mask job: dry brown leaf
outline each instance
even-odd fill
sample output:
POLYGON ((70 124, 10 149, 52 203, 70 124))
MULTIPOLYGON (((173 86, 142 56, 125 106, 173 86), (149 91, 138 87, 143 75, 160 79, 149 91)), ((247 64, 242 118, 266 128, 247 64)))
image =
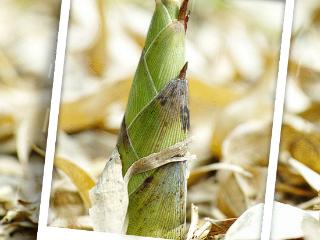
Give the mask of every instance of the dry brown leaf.
POLYGON ((216 156, 221 157, 222 155, 222 147, 223 143, 228 135, 239 125, 248 121, 253 120, 269 120, 271 115, 271 104, 269 101, 265 101, 262 97, 260 98, 254 94, 245 98, 235 102, 226 108, 220 113, 216 117, 216 128, 213 136, 211 145, 211 149, 216 156))
POLYGON ((229 87, 221 85, 211 84, 210 85, 201 80, 191 76, 189 81, 190 83, 189 88, 190 86, 191 108, 193 104, 199 106, 204 106, 219 107, 223 107, 240 98, 240 97, 244 95, 240 93, 229 87))
POLYGON ((20 232, 28 233, 29 232, 33 232, 32 236, 36 235, 35 234, 35 230, 37 226, 38 218, 39 202, 32 203, 23 201, 19 199, 12 208, 8 211, 7 211, 5 216, 1 219, 0 224, 0 238, 3 237, 7 240, 9 236, 13 236, 13 239, 20 239, 15 235, 20 232))
POLYGON ((319 80, 320 76, 320 72, 314 69, 309 68, 307 67, 299 66, 299 76, 298 80, 301 87, 304 92, 314 101, 319 102, 320 100, 319 94, 320 90, 320 82, 319 80))
POLYGON ((228 217, 230 218, 234 218, 239 216, 247 209, 248 205, 248 203, 246 197, 241 190, 241 189, 236 179, 235 174, 229 174, 226 176, 224 176, 220 178, 219 185, 219 189, 217 193, 217 205, 220 210, 228 217), (227 187, 224 186, 229 186, 227 187))
POLYGON ((254 120, 238 125, 225 139, 222 147, 223 161, 244 166, 267 166, 268 161, 270 144, 271 138, 271 124, 267 121, 260 121, 254 120))
POLYGON ((59 128, 65 131, 70 132, 79 131, 83 129, 89 128, 96 125, 104 119, 107 109, 113 101, 120 101, 125 102, 130 88, 131 80, 125 79, 111 85, 108 83, 100 85, 102 86, 91 94, 77 98, 74 101, 64 102, 61 105, 59 121, 59 128))
POLYGON ((307 109, 299 114, 299 116, 315 124, 319 125, 320 123, 320 104, 318 103, 314 103, 307 109))
POLYGON ((310 186, 318 192, 320 191, 320 174, 317 173, 312 170, 300 162, 292 158, 289 158, 288 163, 307 181, 310 186))
POLYGON ((207 240, 214 240, 220 235, 225 235, 228 230, 233 223, 238 219, 236 218, 230 218, 232 219, 228 219, 214 222, 206 239, 207 240))
POLYGON ((91 202, 89 196, 89 191, 95 184, 95 183, 89 175, 82 169, 78 166, 72 162, 66 159, 60 157, 56 157, 54 162, 54 166, 58 169, 64 172, 71 180, 75 185, 76 186, 83 201, 86 207, 89 208, 91 207, 91 202))
POLYGON ((0 112, 0 141, 4 141, 13 136, 14 130, 14 120, 12 115, 8 115, 2 114, 0 112))
POLYGON ((320 133, 315 132, 313 133, 305 133, 297 130, 289 125, 285 124, 282 129, 281 144, 281 149, 283 152, 288 151, 292 157, 301 162, 310 168, 319 173, 320 173, 320 133))
POLYGON ((252 176, 250 173, 240 166, 235 164, 223 162, 221 163, 216 163, 205 165, 204 166, 195 168, 191 170, 188 180, 188 186, 190 186, 196 183, 201 178, 206 175, 210 172, 213 171, 217 171, 217 170, 237 173, 241 174, 245 176, 251 177, 252 176))
POLYGON ((94 74, 98 76, 102 76, 104 73, 106 68, 107 62, 107 53, 106 49, 107 47, 107 36, 106 13, 106 1, 102 0, 95 0, 97 6, 97 10, 99 19, 99 23, 98 24, 99 26, 96 38, 94 42, 90 48, 85 52, 88 58, 88 61, 89 67, 93 74, 94 74))

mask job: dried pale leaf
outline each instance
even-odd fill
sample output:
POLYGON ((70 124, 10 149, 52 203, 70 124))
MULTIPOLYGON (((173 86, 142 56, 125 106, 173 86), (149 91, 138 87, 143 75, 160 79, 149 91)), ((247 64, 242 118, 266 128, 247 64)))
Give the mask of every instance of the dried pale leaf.
MULTIPOLYGON (((64 212, 63 213, 65 214, 67 206, 70 205, 83 205, 83 201, 80 196, 78 192, 73 191, 69 190, 65 190, 60 188, 55 188, 52 194, 52 206, 57 209, 58 208, 62 208, 64 212)), ((67 213, 66 213, 67 215, 69 214, 67 213)))
MULTIPOLYGON (((59 189, 61 188, 52 187, 50 210, 49 215, 48 222, 52 227, 54 222, 55 223, 59 222, 61 219, 65 219, 68 223, 74 221, 81 216, 88 215, 88 211, 85 207, 82 199, 80 195, 77 190, 75 191, 67 190, 59 189)), ((65 225, 66 227, 70 225, 65 225)))
POLYGON ((105 83, 103 84, 93 92, 84 96, 81 96, 76 99, 65 102, 62 103, 59 118, 59 128, 69 132, 77 131, 91 127, 98 124, 105 116, 107 109, 111 102, 120 100, 126 103, 126 97, 128 94, 130 87, 131 81, 125 79, 117 82, 113 84, 105 83))
POLYGON ((313 211, 305 211, 287 204, 283 204, 281 203, 275 202, 273 213, 273 220, 271 234, 271 238, 278 239, 290 239, 302 237, 304 236, 303 227, 303 221, 305 217, 313 217, 316 221, 316 216, 319 216, 319 212, 313 211))
POLYGON ((238 99, 243 95, 237 92, 229 87, 222 86, 211 84, 210 85, 201 80, 191 76, 190 79, 190 85, 191 109, 193 106, 196 111, 196 106, 202 106, 221 107, 225 106, 238 99))
POLYGON ((214 134, 212 139, 211 148, 214 154, 221 157, 222 153, 222 146, 224 141, 229 134, 239 125, 253 119, 258 120, 266 120, 270 119, 271 113, 271 105, 270 101, 264 98, 262 94, 260 97, 254 94, 235 102, 231 104, 220 113, 219 114, 216 119, 216 126, 218 126, 215 130, 214 134), (242 114, 245 112, 247 114, 242 114))
MULTIPOLYGON (((203 203, 215 203, 218 188, 219 188, 218 184, 213 184, 217 181, 216 180, 215 176, 204 179, 203 179, 196 184, 191 186, 189 186, 188 190, 187 199, 188 197, 188 202, 199 205, 203 203)), ((219 218, 215 216, 215 218, 222 219, 220 218, 219 218)))
POLYGON ((16 192, 19 187, 23 184, 24 180, 22 177, 14 176, 8 176, 1 174, 0 175, 0 202, 9 204, 11 206, 15 204, 16 198, 16 192))
POLYGON ((320 133, 320 126, 315 123, 305 119, 302 117, 298 115, 295 115, 288 113, 284 115, 284 122, 289 125, 296 130, 302 133, 309 134, 315 134, 320 133))
POLYGON ((217 205, 218 207, 227 217, 232 218, 240 216, 249 206, 248 201, 237 181, 235 174, 228 174, 219 178, 219 188, 217 192, 217 205))
POLYGON ((318 173, 320 173, 320 135, 319 133, 317 134, 311 134, 301 137, 301 139, 296 139, 296 141, 292 143, 290 150, 292 157, 298 160, 304 164, 318 173))
POLYGON ((317 102, 319 102, 320 100, 319 94, 320 88, 320 82, 319 80, 320 76, 320 72, 314 69, 302 66, 300 66, 299 73, 299 77, 298 79, 301 87, 306 94, 313 100, 317 102))
POLYGON ((302 222, 302 229, 304 233, 304 236, 305 240, 318 240, 320 235, 320 223, 318 219, 318 221, 314 218, 309 216, 305 216, 302 222))
MULTIPOLYGON (((16 136, 17 152, 19 160, 24 164, 28 161, 30 150, 31 152, 31 144, 33 141, 33 139, 29 139, 33 136, 34 126, 32 120, 34 119, 26 119, 22 121, 21 121, 19 125, 16 130, 16 136)), ((32 112, 31 115, 33 114, 32 112)))
POLYGON ((10 115, 14 123, 14 129, 16 148, 19 160, 24 164, 26 164, 29 158, 29 154, 31 149, 31 145, 37 141, 42 137, 43 125, 44 125, 45 109, 49 105, 48 90, 36 90, 27 86, 20 86, 15 88, 6 86, 1 86, 0 91, 0 108, 3 115, 10 115))
POLYGON ((249 206, 263 201, 264 199, 265 191, 265 187, 267 176, 267 168, 265 167, 248 167, 248 170, 250 174, 251 172, 251 177, 243 176, 245 175, 235 174, 235 175, 237 182, 242 191, 245 196, 249 206))
POLYGON ((1 48, 0 51, 0 64, 2 67, 0 71, 0 79, 8 83, 13 82, 19 79, 19 74, 18 76, 17 70, 14 66, 13 63, 6 53, 1 48))
POLYGON ((305 209, 311 209, 315 206, 319 206, 320 202, 320 198, 318 197, 319 196, 315 197, 309 200, 298 205, 297 206, 298 208, 305 209))
POLYGON ((14 138, 10 138, 5 141, 1 141, 0 147, 0 151, 5 154, 12 154, 16 153, 16 139, 14 138))
POLYGON ((246 170, 250 173, 250 177, 241 174, 235 173, 224 176, 220 173, 219 180, 222 184, 218 192, 218 205, 221 210, 229 217, 237 217, 245 211, 249 207, 253 205, 263 201, 265 192, 265 184, 267 176, 267 169, 264 167, 248 167, 246 170))
POLYGON ((97 9, 99 22, 98 25, 99 27, 97 33, 96 38, 91 47, 86 52, 86 54, 88 58, 88 63, 90 68, 92 72, 98 76, 102 76, 105 70, 107 62, 107 50, 106 52, 107 44, 107 36, 106 13, 106 1, 102 0, 95 0, 97 9))
POLYGON ((0 223, 4 225, 11 225, 13 226, 18 224, 19 225, 24 226, 35 227, 38 221, 39 202, 33 203, 26 202, 21 200, 18 200, 18 202, 16 206, 12 209, 7 212, 5 216, 1 219, 0 223))
POLYGON ((212 171, 222 170, 223 171, 228 171, 241 174, 245 176, 250 177, 252 176, 250 172, 247 171, 242 167, 238 165, 230 163, 220 162, 222 163, 216 163, 205 165, 201 167, 195 168, 191 170, 190 175, 188 179, 188 186, 192 185, 193 184, 208 173, 212 171))
POLYGON ((64 217, 65 218, 60 218, 58 217, 53 220, 50 224, 50 226, 64 228, 75 229, 92 231, 93 230, 91 220, 89 217, 90 216, 81 216, 71 217, 69 216, 68 218, 64 217))
POLYGON ((124 181, 122 174, 122 166, 120 156, 117 150, 114 150, 101 175, 97 183, 94 187, 90 192, 90 197, 92 204, 92 208, 89 209, 89 213, 93 223, 94 230, 115 233, 126 233, 126 218, 129 201, 127 189, 127 186, 124 181))
POLYGON ((320 133, 316 131, 312 131, 311 133, 298 130, 290 125, 284 124, 282 129, 281 148, 282 151, 288 151, 294 159, 299 161, 313 170, 320 173, 320 165, 318 164, 320 160, 320 133))
POLYGON ((11 156, 2 154, 1 156, 0 154, 0 175, 8 175, 22 177, 23 175, 23 171, 21 166, 16 158, 11 156))
POLYGON ((261 227, 260 225, 262 218, 263 204, 259 204, 250 208, 243 213, 231 226, 226 233, 225 238, 225 240, 233 240, 246 239, 251 240, 260 238, 260 231, 261 227))
POLYGON ((198 207, 193 204, 191 204, 191 221, 189 229, 187 235, 186 240, 191 240, 195 231, 196 231, 199 220, 199 218, 198 207))
POLYGON ((92 205, 91 204, 89 196, 89 190, 96 184, 88 174, 87 172, 82 169, 74 163, 67 159, 62 158, 60 157, 56 157, 54 163, 55 167, 64 172, 71 180, 74 183, 77 188, 86 207, 88 208, 92 205))
MULTIPOLYGON (((94 159, 101 158, 105 159, 106 154, 110 155, 113 150, 117 140, 117 135, 112 133, 107 132, 103 130, 97 130, 99 129, 95 130, 82 131, 82 132, 75 134, 72 135, 72 136, 77 144, 85 153, 86 158, 89 159, 94 159)), ((90 161, 90 165, 95 164, 95 160, 94 162, 90 161)), ((101 161, 102 164, 105 161, 101 161)), ((103 165, 102 170, 104 166, 105 165, 103 165)))
POLYGON ((318 103, 314 103, 307 109, 298 115, 305 119, 311 122, 319 125, 320 123, 320 104, 318 103))
MULTIPOLYGON (((275 202, 273 210, 273 218, 271 235, 271 239, 287 239, 300 238, 304 236, 303 232, 302 227, 303 220, 306 215, 312 216, 308 212, 286 204, 275 202)), ((260 239, 261 229, 262 216, 263 212, 263 204, 259 204, 250 208, 240 216, 234 224, 230 227, 225 236, 225 240, 254 239, 260 239)))
POLYGON ((197 240, 201 240, 206 238, 212 225, 214 224, 214 221, 210 219, 206 218, 202 224, 195 230, 191 239, 197 240))
POLYGON ((225 161, 244 166, 253 166, 255 165, 266 166, 267 164, 269 153, 269 148, 271 136, 271 127, 269 121, 258 121, 254 120, 238 125, 227 137, 224 142, 222 147, 223 159, 225 161))
POLYGON ((0 141, 3 141, 11 137, 13 137, 12 136, 14 132, 14 119, 12 115, 5 115, 0 113, 0 141))
POLYGON ((298 172, 299 172, 312 188, 319 192, 320 190, 320 175, 316 172, 309 168, 305 165, 298 161, 292 158, 291 157, 288 161, 289 165, 290 165, 298 172))
POLYGON ((91 158, 88 155, 84 147, 82 147, 75 137, 74 135, 70 135, 65 133, 66 132, 59 131, 59 137, 57 140, 57 151, 56 149, 57 154, 56 155, 63 158, 67 159, 83 169, 86 169, 86 171, 90 171, 91 162, 91 158))

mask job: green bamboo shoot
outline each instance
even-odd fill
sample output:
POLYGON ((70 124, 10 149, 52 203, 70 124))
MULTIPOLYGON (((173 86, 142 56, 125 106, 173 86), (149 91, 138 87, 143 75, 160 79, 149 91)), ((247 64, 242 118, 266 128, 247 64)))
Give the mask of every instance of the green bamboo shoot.
MULTIPOLYGON (((184 1, 180 6, 178 2, 173 0, 157 0, 154 14, 149 29, 145 45, 134 77, 122 126, 117 146, 122 163, 123 176, 131 165, 136 161, 151 154, 158 152, 186 139, 189 127, 188 92, 188 84, 185 78, 187 67, 185 63, 185 34, 188 20, 187 9, 188 1, 184 1)), ((127 234, 145 236, 179 239, 183 238, 185 234, 186 190, 186 162, 174 162, 155 169, 133 176, 128 185, 129 202, 128 213, 128 223, 127 234)))

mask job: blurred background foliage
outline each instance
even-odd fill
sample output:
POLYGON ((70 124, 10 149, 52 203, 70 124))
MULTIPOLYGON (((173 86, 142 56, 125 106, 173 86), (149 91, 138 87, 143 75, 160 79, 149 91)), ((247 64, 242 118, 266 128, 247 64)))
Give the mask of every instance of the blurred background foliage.
POLYGON ((319 95, 320 89, 320 46, 318 40, 320 36, 320 5, 319 1, 310 0, 304 1, 298 0, 295 11, 289 67, 284 120, 282 131, 280 163, 278 171, 276 199, 282 202, 288 203, 306 210, 314 210, 319 205, 320 201, 318 195, 320 188, 319 182, 320 178, 320 99, 319 95))
POLYGON ((56 45, 57 26, 59 17, 60 1, 56 0, 41 1, 37 0, 1 0, 0 5, 0 126, 0 239, 34 239, 38 218, 38 211, 41 189, 44 158, 32 151, 34 144, 45 149, 48 110, 51 94, 53 61, 56 45))

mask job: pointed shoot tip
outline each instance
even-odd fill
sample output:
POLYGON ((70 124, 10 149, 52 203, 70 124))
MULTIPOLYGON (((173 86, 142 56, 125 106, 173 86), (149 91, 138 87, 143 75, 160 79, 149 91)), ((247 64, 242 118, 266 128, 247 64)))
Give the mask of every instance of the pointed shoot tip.
POLYGON ((178 77, 178 79, 184 80, 186 77, 186 72, 188 67, 188 63, 187 61, 181 70, 180 73, 178 77))
POLYGON ((187 14, 187 12, 189 0, 184 0, 181 6, 179 11, 178 20, 182 21, 186 19, 185 18, 187 14))
POLYGON ((180 8, 178 18, 179 21, 183 21, 185 28, 185 32, 187 29, 187 25, 189 18, 190 14, 190 10, 189 12, 187 12, 188 10, 188 6, 189 0, 184 0, 180 8))

